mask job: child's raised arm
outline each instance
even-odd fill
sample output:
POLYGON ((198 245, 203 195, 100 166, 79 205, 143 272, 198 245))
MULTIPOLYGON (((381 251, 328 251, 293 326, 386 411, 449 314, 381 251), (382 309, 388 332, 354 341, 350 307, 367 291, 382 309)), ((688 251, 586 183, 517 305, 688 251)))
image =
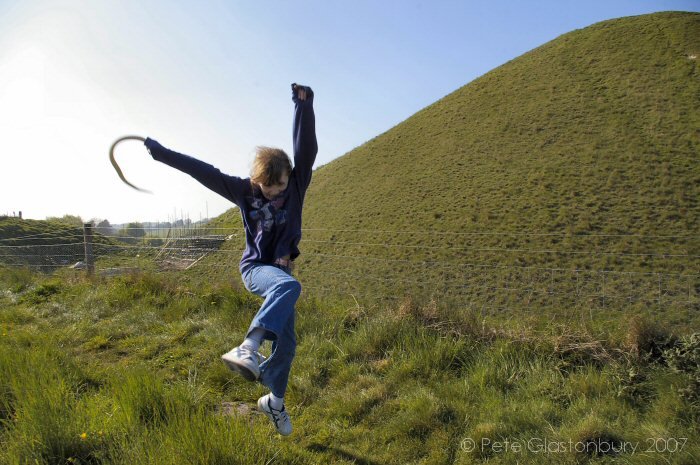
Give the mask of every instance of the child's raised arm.
POLYGON ((312 170, 318 150, 315 128, 315 116, 313 106, 314 93, 310 87, 295 84, 292 84, 293 100, 295 105, 293 133, 294 159, 295 169, 302 191, 305 191, 309 184, 311 179, 312 170))

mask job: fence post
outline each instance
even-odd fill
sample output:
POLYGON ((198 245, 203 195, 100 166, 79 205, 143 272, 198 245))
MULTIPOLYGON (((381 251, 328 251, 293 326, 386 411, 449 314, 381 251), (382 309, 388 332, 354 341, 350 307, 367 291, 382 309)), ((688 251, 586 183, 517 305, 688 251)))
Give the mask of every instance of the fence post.
POLYGON ((90 276, 94 274, 94 266, 93 243, 93 233, 92 229, 93 227, 92 223, 84 223, 84 238, 85 260, 87 271, 90 276))

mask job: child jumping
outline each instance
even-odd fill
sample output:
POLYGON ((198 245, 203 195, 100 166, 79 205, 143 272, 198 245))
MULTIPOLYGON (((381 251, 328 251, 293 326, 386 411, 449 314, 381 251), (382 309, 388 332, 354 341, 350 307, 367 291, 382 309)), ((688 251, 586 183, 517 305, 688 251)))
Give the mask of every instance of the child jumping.
POLYGON ((240 262, 240 270, 246 289, 266 299, 250 324, 243 343, 220 357, 228 367, 250 381, 259 381, 272 391, 257 401, 258 408, 273 421, 278 432, 283 435, 291 435, 292 425, 284 404, 284 397, 296 348, 295 324, 295 304, 301 293, 301 285, 292 275, 293 262, 300 254, 298 247, 301 237, 302 209, 305 193, 311 181, 312 169, 318 151, 313 104, 314 93, 310 87, 292 84, 292 99, 294 103, 293 141, 294 168, 288 155, 280 149, 258 146, 250 178, 245 179, 224 174, 212 165, 165 148, 155 140, 147 138, 144 143, 153 158, 190 175, 208 188, 230 200, 239 207, 245 229, 246 247, 240 262), (258 350, 264 340, 272 340, 271 356, 264 361, 258 350))

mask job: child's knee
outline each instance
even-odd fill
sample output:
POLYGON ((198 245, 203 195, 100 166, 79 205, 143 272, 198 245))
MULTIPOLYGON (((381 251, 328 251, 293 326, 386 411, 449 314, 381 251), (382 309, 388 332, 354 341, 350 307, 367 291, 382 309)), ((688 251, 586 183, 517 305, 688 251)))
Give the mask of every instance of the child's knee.
POLYGON ((297 280, 292 278, 283 282, 281 286, 285 291, 290 293, 298 298, 300 295, 302 290, 301 285, 297 280))

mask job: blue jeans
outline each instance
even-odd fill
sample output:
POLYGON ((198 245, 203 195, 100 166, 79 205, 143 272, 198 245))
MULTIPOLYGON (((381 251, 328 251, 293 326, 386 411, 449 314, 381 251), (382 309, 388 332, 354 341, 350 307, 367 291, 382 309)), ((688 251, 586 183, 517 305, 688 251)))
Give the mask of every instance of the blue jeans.
POLYGON ((301 294, 301 285, 291 274, 290 270, 284 267, 262 264, 252 264, 242 271, 242 278, 247 289, 255 294, 265 298, 264 302, 250 324, 247 335, 255 328, 262 328, 266 330, 265 339, 273 340, 271 355, 260 366, 260 376, 259 381, 270 389, 275 396, 283 397, 287 387, 289 375, 296 348, 295 321, 295 304, 301 294))

